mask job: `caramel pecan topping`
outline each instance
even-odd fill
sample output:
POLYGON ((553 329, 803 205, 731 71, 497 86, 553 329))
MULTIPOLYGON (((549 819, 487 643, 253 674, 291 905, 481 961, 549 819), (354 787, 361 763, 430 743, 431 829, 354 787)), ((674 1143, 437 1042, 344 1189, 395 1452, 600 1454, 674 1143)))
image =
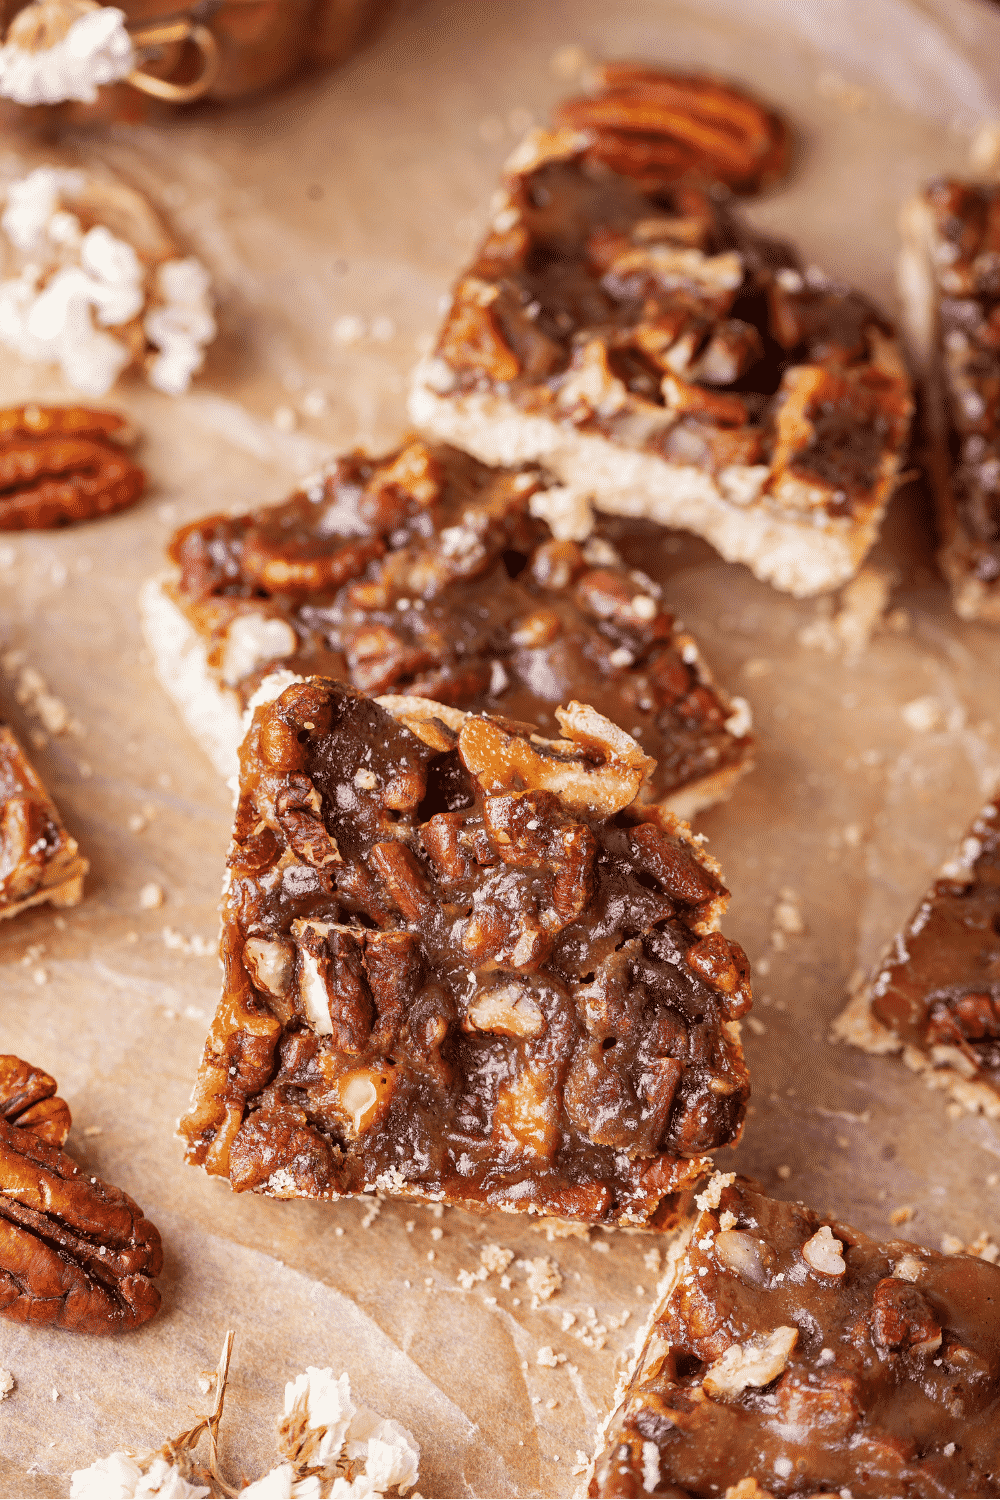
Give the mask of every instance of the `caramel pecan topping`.
POLYGON ((748 1181, 719 1174, 698 1195, 689 1241, 658 1307, 620 1405, 610 1420, 588 1495, 803 1496, 934 1494, 986 1497, 996 1494, 996 1426, 1000 1413, 1000 1267, 969 1256, 948 1257, 899 1241, 879 1242, 841 1224, 831 1225, 806 1205, 769 1200, 748 1181))
POLYGON ((931 358, 927 420, 934 456, 929 471, 936 491, 941 542, 940 563, 951 585, 956 611, 965 618, 1000 619, 1000 188, 997 183, 943 179, 931 183, 909 207, 902 226, 910 241, 903 266, 909 273, 901 284, 907 299, 914 338, 931 358))
POLYGON ((160 1272, 163 1260, 159 1233, 128 1195, 81 1170, 60 1147, 70 1127, 69 1107, 55 1095, 56 1081, 40 1070, 9 1054, 0 1058, 0 1316, 31 1325, 51 1324, 74 1331, 101 1334, 130 1330, 151 1318, 159 1308, 161 1296, 149 1280, 160 1272))
POLYGON ((463 714, 425 699, 395 695, 377 703, 330 679, 311 678, 258 708, 242 752, 241 788, 223 922, 225 988, 184 1129, 191 1159, 227 1176, 235 1190, 330 1198, 377 1183, 389 1191, 442 1195, 453 1202, 552 1212, 564 1217, 639 1223, 659 1209, 671 1220, 673 1194, 698 1171, 702 1153, 739 1135, 748 1081, 732 1019, 750 1004, 743 950, 713 932, 728 897, 716 866, 670 813, 647 822, 635 799, 653 764, 631 737, 586 704, 557 710, 562 739, 495 715, 463 714), (259 829, 273 833, 264 858, 259 829))
POLYGON ((638 65, 615 63, 603 65, 598 75, 598 93, 565 101, 556 111, 557 123, 589 134, 588 154, 652 191, 686 176, 721 182, 740 193, 753 193, 779 180, 787 170, 791 147, 790 131, 780 117, 731 85, 710 76, 674 74, 638 65))
MULTIPOLYGON (((704 177, 754 183, 785 159, 788 138, 763 110, 719 84, 618 67, 608 70, 604 93, 563 106, 563 129, 535 132, 510 161, 490 232, 468 273, 459 281, 423 388, 433 409, 471 415, 474 393, 492 390, 524 415, 525 452, 535 452, 534 419, 602 437, 624 451, 643 450, 669 465, 704 470, 728 502, 771 509, 781 525, 846 518, 859 528, 872 527, 898 476, 912 409, 910 380, 891 331, 865 299, 799 263, 790 246, 755 235, 704 177), (703 160, 671 135, 649 132, 676 118, 707 154, 703 160), (683 114, 678 101, 701 99, 707 115, 683 114), (728 164, 713 170, 706 156, 715 144, 728 164)), ((612 486, 597 504, 631 515, 653 501, 626 500, 612 486)), ((584 536, 586 522, 567 508, 552 524, 558 536, 584 536)), ((552 456, 555 473, 570 476, 569 459, 552 456)))
MULTIPOLYGON (((423 698, 537 724, 556 735, 555 706, 570 699, 584 700, 606 718, 624 723, 658 767, 646 793, 657 801, 678 789, 732 778, 748 764, 748 725, 734 733, 727 727, 734 708, 712 681, 692 639, 678 630, 654 583, 636 570, 602 537, 582 548, 574 541, 554 540, 542 513, 560 500, 539 471, 489 468, 452 448, 414 439, 381 460, 354 453, 284 503, 239 516, 205 518, 178 531, 170 550, 181 571, 176 597, 206 642, 210 663, 245 704, 264 677, 277 668, 347 680, 364 692, 423 698)), ((741 404, 741 398, 717 394, 716 401, 741 404)))
POLYGON ((64 408, 29 405, 0 411, 0 530, 45 529, 97 518, 131 506, 145 488, 145 475, 121 450, 132 436, 126 420, 114 414, 74 407, 64 408))

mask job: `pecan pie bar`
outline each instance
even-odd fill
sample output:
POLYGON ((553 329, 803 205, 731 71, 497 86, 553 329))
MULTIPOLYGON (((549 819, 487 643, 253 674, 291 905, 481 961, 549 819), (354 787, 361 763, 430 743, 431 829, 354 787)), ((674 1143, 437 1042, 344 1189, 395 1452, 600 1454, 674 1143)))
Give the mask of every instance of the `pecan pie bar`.
POLYGON ((955 856, 948 861, 909 921, 887 949, 872 981, 862 986, 834 1025, 835 1034, 871 1052, 902 1052, 907 1066, 922 1074, 930 1087, 947 1089, 964 1108, 1000 1119, 1000 808, 995 801, 987 804, 975 819, 955 856))
POLYGON ((279 668, 349 681, 362 691, 417 694, 470 710, 499 712, 556 733, 555 707, 578 698, 629 730, 658 764, 643 792, 686 818, 722 796, 751 764, 750 710, 715 686, 693 639, 663 607, 659 586, 626 565, 608 540, 558 541, 535 511, 550 500, 553 488, 538 470, 493 470, 455 449, 413 439, 382 460, 351 454, 284 503, 236 517, 212 516, 181 529, 170 544, 176 575, 148 584, 143 596, 145 627, 163 682, 224 775, 235 774, 244 708, 264 676, 279 668))
MULTIPOLYGON (((417 426, 492 463, 543 462, 563 487, 545 509, 558 536, 582 539, 592 523, 590 506, 690 530, 707 538, 727 560, 747 562, 758 576, 799 596, 838 586, 852 576, 877 534, 906 447, 912 404, 909 380, 892 330, 863 297, 802 266, 788 245, 764 240, 740 221, 719 191, 655 169, 655 154, 633 150, 627 130, 613 150, 614 125, 601 130, 591 127, 535 131, 511 158, 486 240, 457 286, 435 351, 417 369, 409 410, 417 426)), ((655 138, 657 110, 647 78, 631 85, 636 110, 655 138)))
POLYGON ((903 217, 904 250, 900 261, 900 283, 908 330, 926 376, 928 467, 935 495, 941 544, 939 562, 952 590, 955 609, 962 616, 1000 622, 1000 186, 939 179, 908 205, 903 217))
POLYGON ((745 955, 716 930, 728 898, 715 863, 673 815, 635 802, 651 763, 634 740, 589 707, 574 703, 556 713, 564 737, 545 740, 526 725, 409 696, 372 699, 326 678, 293 682, 272 700, 266 683, 241 750, 240 792, 222 918, 223 991, 183 1130, 189 1160, 229 1179, 234 1190, 329 1199, 368 1190, 601 1223, 669 1224, 681 1193, 705 1169, 706 1153, 739 1138, 748 1092, 737 1021, 751 1004, 745 955))
POLYGON ((696 1201, 701 1209, 664 1282, 641 1352, 605 1432, 589 1489, 590 1496, 1000 1496, 1000 1267, 967 1255, 948 1257, 899 1240, 882 1243, 799 1204, 772 1201, 744 1180, 717 1174, 696 1201))
POLYGON ((82 897, 83 878, 90 865, 80 853, 76 842, 67 832, 48 793, 8 726, 0 725, 0 919, 12 917, 28 907, 45 902, 61 908, 76 905, 82 897))

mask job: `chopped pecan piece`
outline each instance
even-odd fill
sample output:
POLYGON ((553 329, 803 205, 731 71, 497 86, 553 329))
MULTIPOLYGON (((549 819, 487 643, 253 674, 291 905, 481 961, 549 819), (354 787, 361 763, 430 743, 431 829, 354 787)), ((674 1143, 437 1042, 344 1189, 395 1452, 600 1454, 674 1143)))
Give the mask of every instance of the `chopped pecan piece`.
POLYGON ((724 937, 721 933, 710 933, 691 949, 686 956, 687 963, 708 983, 722 991, 729 999, 729 1015, 736 1020, 750 1008, 751 999, 749 962, 743 948, 737 943, 724 937))
POLYGON ((831 1226, 809 1207, 768 1199, 747 1180, 717 1174, 697 1198, 686 1246, 658 1306, 596 1460, 588 1495, 743 1496, 864 1494, 869 1496, 997 1494, 996 1424, 1000 1416, 1000 1267, 969 1257, 948 1257, 899 1241, 880 1243, 842 1224, 831 1226), (824 1238, 843 1249, 840 1275, 802 1275, 804 1250, 824 1238))
POLYGON ((191 1111, 183 1123, 190 1160, 228 1177, 235 1190, 330 1198, 366 1189, 436 1195, 454 1202, 632 1223, 671 1221, 677 1192, 703 1169, 703 1153, 739 1137, 749 1083, 732 1018, 749 1002, 739 949, 710 939, 727 897, 715 866, 679 820, 657 809, 655 826, 634 799, 652 764, 632 738, 584 704, 556 711, 564 738, 549 741, 528 725, 449 710, 413 696, 374 701, 328 678, 293 683, 257 708, 242 751, 241 790, 223 919, 225 991, 205 1052, 191 1111), (241 835, 270 817, 276 840, 267 859, 241 835), (317 868, 315 818, 340 859, 317 868), (282 808, 309 809, 308 839, 282 808))
POLYGON ((878 1345, 886 1349, 906 1349, 937 1350, 942 1342, 942 1329, 925 1295, 908 1281, 889 1276, 880 1280, 873 1291, 871 1321, 873 1338, 878 1345))
POLYGON ((457 369, 482 369, 492 380, 501 383, 515 379, 520 372, 520 363, 505 339, 493 309, 499 294, 497 288, 474 278, 469 278, 460 285, 456 292, 453 310, 442 336, 442 349, 449 362, 457 369))
POLYGON ((126 508, 136 502, 145 488, 145 474, 122 451, 135 440, 127 421, 113 413, 75 408, 25 406, 0 410, 0 530, 45 529, 97 518, 126 508))
POLYGON ((780 117, 734 87, 715 77, 667 73, 647 66, 613 62, 599 69, 597 94, 565 101, 556 111, 557 123, 589 133, 588 154, 653 191, 688 175, 721 182, 738 192, 753 193, 779 180, 787 170, 791 144, 790 132, 780 117))
POLYGON ((331 589, 363 573, 371 560, 382 555, 385 549, 379 538, 345 544, 333 551, 320 539, 302 541, 294 537, 284 538, 278 529, 259 524, 248 531, 243 545, 242 566, 248 578, 270 593, 303 594, 331 589))
POLYGON ((70 1127, 69 1108, 55 1094, 57 1085, 49 1075, 11 1055, 0 1058, 0 1316, 31 1325, 54 1325, 74 1331, 105 1334, 129 1330, 150 1319, 160 1307, 160 1295, 150 1280, 163 1268, 159 1233, 127 1194, 83 1172, 61 1148, 70 1127))
POLYGON ((717 423, 723 426, 742 426, 747 423, 748 415, 746 403, 741 397, 707 389, 702 386, 685 382, 673 375, 666 375, 663 382, 663 393, 667 406, 681 415, 717 423))
POLYGON ((691 848, 674 834, 668 833, 651 823, 643 823, 632 831, 631 841, 641 867, 654 876, 669 896, 697 908, 707 907, 714 903, 723 887, 721 882, 704 863, 693 857, 691 848))
POLYGON ((275 799, 275 814, 291 846, 302 860, 318 869, 340 861, 340 855, 335 840, 331 839, 323 822, 321 797, 308 777, 294 773, 275 799))

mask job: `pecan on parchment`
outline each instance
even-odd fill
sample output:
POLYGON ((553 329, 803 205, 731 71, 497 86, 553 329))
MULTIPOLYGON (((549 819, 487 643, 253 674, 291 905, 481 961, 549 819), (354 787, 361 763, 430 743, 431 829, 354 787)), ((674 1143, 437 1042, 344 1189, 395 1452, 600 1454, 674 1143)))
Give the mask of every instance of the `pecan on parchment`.
POLYGON ((51 1324, 79 1332, 104 1334, 133 1329, 153 1316, 160 1306, 160 1295, 149 1279, 161 1272, 163 1259, 159 1233, 127 1194, 95 1177, 89 1176, 60 1148, 70 1125, 69 1108, 55 1096, 56 1083, 49 1075, 12 1055, 0 1056, 0 1316, 31 1325, 51 1324))
POLYGON ((30 405, 0 410, 0 530, 46 529, 100 517, 131 506, 143 492, 146 474, 125 455, 122 447, 135 439, 127 421, 115 414, 76 407, 44 407, 30 405))
POLYGON ((57 1147, 64 1144, 71 1125, 71 1113, 65 1101, 56 1095, 57 1085, 55 1080, 42 1070, 13 1055, 0 1055, 0 1117, 57 1147))
POLYGON ((740 193, 752 194, 780 179, 787 169, 791 145, 790 131, 780 117, 728 83, 710 76, 674 74, 639 65, 615 63, 602 66, 597 75, 598 92, 565 101, 556 111, 556 124, 580 130, 592 137, 587 153, 625 176, 636 179, 645 191, 654 191, 683 177, 700 177, 721 183, 740 193))

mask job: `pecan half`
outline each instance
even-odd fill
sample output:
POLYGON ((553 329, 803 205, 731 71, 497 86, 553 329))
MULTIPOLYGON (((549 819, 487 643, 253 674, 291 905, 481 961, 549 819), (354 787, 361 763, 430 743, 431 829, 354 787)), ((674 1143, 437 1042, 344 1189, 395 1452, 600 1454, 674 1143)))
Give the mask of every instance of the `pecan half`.
POLYGON ((54 1325, 75 1331, 104 1334, 135 1328, 157 1313, 161 1298, 150 1279, 161 1271, 163 1259, 159 1233, 127 1194, 87 1174, 60 1148, 71 1123, 68 1106, 55 1096, 56 1083, 49 1075, 12 1055, 0 1056, 0 1316, 30 1325, 54 1325))
POLYGON ((741 193, 754 193, 780 179, 787 169, 791 145, 790 131, 780 117, 731 85, 704 75, 679 75, 633 64, 607 64, 598 72, 599 93, 567 100, 556 111, 557 124, 586 132, 591 137, 587 153, 651 191, 684 177, 699 177, 720 182, 741 193))
POLYGON ((0 410, 0 530, 45 529, 104 516, 132 505, 144 491, 146 474, 121 451, 134 437, 126 421, 116 414, 77 407, 43 407, 31 405, 0 410))
POLYGON ((71 1125, 71 1113, 65 1101, 56 1096, 57 1084, 50 1075, 13 1055, 0 1055, 0 1116, 55 1146, 63 1145, 71 1125))

